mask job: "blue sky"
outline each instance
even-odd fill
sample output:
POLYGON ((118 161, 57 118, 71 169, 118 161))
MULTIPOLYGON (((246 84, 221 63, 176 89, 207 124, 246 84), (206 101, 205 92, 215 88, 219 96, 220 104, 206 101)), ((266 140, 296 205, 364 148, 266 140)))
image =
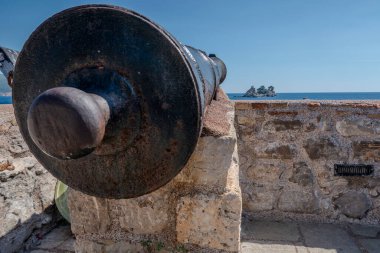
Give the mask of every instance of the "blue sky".
POLYGON ((218 55, 227 64, 228 72, 227 78, 223 86, 227 92, 243 92, 253 85, 274 85, 278 92, 332 92, 373 91, 380 92, 380 1, 376 0, 217 0, 195 0, 191 1, 179 0, 90 1, 78 0, 53 1, 49 0, 0 0, 1 11, 0 34, 0 45, 11 48, 20 49, 32 31, 47 18, 57 12, 72 6, 88 3, 108 3, 132 9, 148 17, 163 26, 181 42, 218 55))

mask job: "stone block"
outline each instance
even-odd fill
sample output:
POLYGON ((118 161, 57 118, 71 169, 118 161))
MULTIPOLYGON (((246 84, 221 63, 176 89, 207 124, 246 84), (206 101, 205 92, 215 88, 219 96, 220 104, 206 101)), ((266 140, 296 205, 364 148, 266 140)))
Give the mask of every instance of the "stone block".
POLYGON ((330 224, 301 224, 300 226, 301 232, 305 239, 305 244, 308 248, 310 253, 329 252, 360 253, 361 251, 355 243, 353 238, 344 230, 340 228, 330 224), (326 248, 326 251, 321 250, 326 248))
POLYGON ((236 119, 237 119, 237 123, 240 125, 247 126, 251 126, 253 125, 255 120, 254 119, 253 117, 241 116, 237 116, 236 119))
POLYGON ((219 90, 216 95, 217 99, 212 102, 207 108, 204 118, 208 119, 203 122, 202 136, 215 136, 213 137, 225 136, 229 134, 232 125, 230 121, 233 113, 233 103, 229 100, 227 95, 221 90, 219 90))
POLYGON ((356 141, 354 142, 353 143, 353 149, 354 157, 359 159, 362 161, 371 161, 380 162, 380 141, 356 141))
POLYGON ((255 110, 265 110, 269 107, 268 103, 254 102, 250 102, 251 108, 255 110))
MULTIPOLYGON (((252 240, 254 241, 244 242, 242 244, 242 253, 309 253, 309 251, 304 246, 300 245, 295 245, 291 243, 284 244, 286 243, 282 242, 270 241, 261 242, 263 241, 258 241, 252 240)), ((336 252, 325 251, 327 252, 322 251, 317 252, 320 253, 334 253, 336 252)))
POLYGON ((149 251, 145 248, 139 243, 134 243, 123 241, 114 242, 107 240, 99 240, 96 242, 89 240, 77 239, 75 243, 75 253, 106 253, 137 253, 135 252, 144 253, 152 252, 154 251, 149 251))
POLYGON ((373 253, 378 253, 380 248, 380 239, 359 239, 360 244, 361 244, 366 251, 364 252, 373 253))
POLYGON ((68 206, 70 211, 71 227, 73 233, 79 235, 84 234, 99 233, 106 232, 110 228, 111 224, 111 220, 109 216, 108 208, 108 204, 106 199, 98 198, 84 194, 82 192, 71 189, 69 189, 68 198, 68 206))
POLYGON ((300 189, 296 190, 283 190, 280 195, 278 203, 278 208, 281 210, 286 212, 303 213, 309 214, 310 213, 315 213, 319 208, 319 203, 317 198, 314 194, 312 190, 305 191, 304 189, 300 189))
POLYGON ((294 117, 298 115, 298 112, 296 111, 268 111, 268 114, 272 116, 287 116, 294 117))
POLYGON ((168 226, 170 217, 168 216, 172 215, 170 206, 175 205, 169 192, 164 189, 159 189, 159 190, 143 196, 136 198, 125 200, 109 200, 111 209, 118 209, 121 214, 118 219, 120 223, 120 227, 125 231, 130 231, 136 234, 159 234, 168 226))
POLYGON ((323 137, 319 138, 313 138, 307 139, 305 144, 304 147, 311 160, 322 159, 339 160, 340 154, 340 147, 334 142, 332 138, 326 137, 323 137))
POLYGON ((307 105, 310 110, 315 110, 320 107, 321 107, 321 103, 317 102, 309 102, 307 105))
POLYGON ((281 162, 276 161, 278 160, 269 161, 263 160, 259 160, 247 168, 241 173, 246 177, 246 181, 247 180, 254 183, 262 185, 271 185, 279 181, 280 176, 284 170, 285 168, 284 164, 281 162))
POLYGON ((296 223, 285 223, 269 221, 248 220, 244 220, 242 224, 242 236, 245 240, 249 239, 267 241, 279 241, 296 242, 300 240, 301 236, 296 223))
POLYGON ((341 196, 335 200, 334 204, 337 206, 341 213, 342 213, 348 217, 355 218, 363 218, 366 214, 366 213, 371 207, 371 201, 369 197, 365 194, 354 191, 349 191, 341 196))
POLYGON ((337 122, 336 124, 336 128, 339 133, 344 136, 378 136, 380 133, 380 121, 378 120, 364 118, 360 118, 354 119, 347 118, 337 122))
POLYGON ((312 171, 305 162, 299 162, 293 164, 293 173, 289 181, 297 184, 304 187, 312 186, 314 181, 314 177, 312 171))
POLYGON ((69 196, 69 204, 73 234, 107 233, 112 230, 112 222, 117 221, 120 230, 126 232, 130 232, 136 235, 141 234, 153 234, 160 233, 169 225, 170 206, 175 205, 168 189, 175 190, 170 187, 166 187, 146 195, 137 198, 127 199, 106 199, 89 196, 77 191, 70 189, 69 196))
POLYGON ((270 104, 271 109, 272 108, 277 109, 284 109, 289 107, 289 102, 279 102, 277 101, 270 104))
POLYGON ((57 247, 61 245, 67 240, 69 240, 72 236, 70 230, 66 226, 62 226, 55 229, 50 233, 43 237, 43 239, 39 245, 38 244, 38 249, 47 250, 52 250, 57 247))
POLYGON ((241 197, 239 193, 235 192, 229 192, 222 195, 207 195, 199 194, 192 196, 187 196, 180 198, 177 208, 176 231, 178 242, 186 244, 194 244, 206 248, 226 250, 232 252, 239 252, 241 213, 241 197))
POLYGON ((274 119, 276 120, 269 121, 266 123, 265 128, 268 130, 273 129, 276 131, 281 131, 298 130, 302 128, 302 122, 299 120, 286 120, 274 119))
POLYGON ((380 227, 378 226, 373 226, 356 224, 352 224, 348 227, 350 227, 351 232, 355 235, 364 237, 375 238, 379 235, 380 237, 380 227))
POLYGON ((228 177, 230 176, 231 170, 238 170, 238 158, 236 141, 236 137, 232 135, 217 138, 210 136, 202 137, 198 142, 196 149, 186 167, 173 179, 175 183, 187 184, 193 187, 213 189, 219 191, 224 191, 225 187, 228 182, 228 177))
POLYGON ((251 184, 247 183, 242 183, 243 196, 243 200, 244 210, 249 212, 266 211, 274 209, 275 204, 278 193, 278 190, 275 190, 270 187, 263 187, 251 186, 251 184))
POLYGON ((274 143, 270 143, 265 147, 259 146, 255 147, 255 155, 257 158, 278 159, 291 159, 295 156, 296 150, 294 146, 293 145, 285 144, 274 143))
POLYGON ((248 110, 252 109, 252 105, 251 107, 250 103, 243 102, 237 101, 234 104, 236 109, 243 110, 248 110))

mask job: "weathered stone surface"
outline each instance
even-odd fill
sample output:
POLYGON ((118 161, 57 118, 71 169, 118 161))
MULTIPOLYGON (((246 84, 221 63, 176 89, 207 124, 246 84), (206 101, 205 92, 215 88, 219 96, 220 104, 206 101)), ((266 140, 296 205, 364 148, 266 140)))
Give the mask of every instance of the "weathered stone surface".
POLYGON ((347 253, 366 252, 375 253, 379 252, 380 246, 380 239, 372 237, 374 229, 380 229, 379 225, 373 226, 361 226, 360 229, 362 233, 358 234, 352 233, 346 225, 313 223, 282 222, 262 221, 253 220, 245 216, 242 222, 242 253, 272 253, 276 252, 281 253, 285 252, 300 253, 347 253), (369 234, 371 238, 366 238, 369 234))
POLYGON ((242 238, 246 240, 249 239, 269 241, 282 241, 295 242, 299 241, 301 236, 297 227, 297 223, 285 223, 269 221, 264 221, 250 220, 244 219, 242 223, 242 238))
POLYGON ((296 111, 268 111, 268 114, 272 116, 290 116, 294 117, 298 115, 298 112, 296 111))
POLYGON ((279 163, 275 161, 257 161, 257 162, 248 167, 245 171, 242 172, 246 177, 248 180, 253 182, 257 184, 261 184, 264 185, 268 184, 272 185, 275 182, 279 180, 281 174, 284 170, 284 167, 282 163, 279 163))
POLYGON ((363 218, 368 210, 371 208, 371 202, 369 198, 366 194, 362 193, 359 193, 355 191, 349 191, 337 199, 335 200, 335 204, 340 210, 343 214, 349 217, 354 218, 363 218))
MULTIPOLYGON (((304 246, 300 245, 294 245, 291 243, 285 244, 280 242, 272 241, 250 241, 246 242, 242 242, 242 253, 296 253, 308 253, 307 249, 304 246)), ((324 252, 318 252, 321 253, 326 253, 324 252)), ((329 252, 327 253, 331 253, 333 252, 329 252)))
POLYGON ((74 234, 86 234, 104 232, 108 230, 111 226, 111 222, 108 211, 108 204, 106 199, 104 199, 93 197, 72 189, 69 189, 68 198, 68 206, 70 211, 71 227, 74 234))
POLYGON ((359 241, 361 245, 365 248, 366 252, 371 253, 378 253, 380 248, 380 239, 360 239, 359 241))
POLYGON ((75 252, 78 253, 119 253, 123 252, 128 253, 132 253, 139 252, 143 253, 154 252, 152 251, 148 251, 148 249, 143 247, 140 243, 134 243, 123 241, 114 242, 107 240, 98 240, 98 242, 96 242, 89 240, 77 239, 75 243, 75 252))
POLYGON ((345 136, 375 136, 380 134, 380 121, 372 120, 374 119, 362 118, 359 118, 355 119, 344 119, 340 121, 337 121, 336 126, 337 131, 342 135, 345 136))
POLYGON ((23 140, 14 119, 13 110, 11 105, 0 105, 0 222, 0 253, 19 251, 23 246, 24 241, 30 236, 34 230, 52 221, 52 212, 44 212, 49 206, 53 205, 54 195, 54 189, 56 181, 37 161, 31 154, 23 140))
POLYGON ((299 101, 273 102, 275 101, 246 102, 239 101, 239 106, 235 107, 238 135, 238 144, 241 173, 241 181, 244 210, 257 218, 291 219, 332 221, 368 223, 372 224, 377 223, 380 218, 380 194, 377 189, 380 176, 380 141, 378 131, 379 117, 379 104, 374 101, 364 103, 350 102, 326 101, 321 102, 299 101), (349 191, 368 193, 373 204, 368 211, 368 215, 360 219, 347 217, 333 204, 336 199, 349 191), (334 166, 338 163, 356 164, 361 163, 374 165, 374 176, 360 178, 356 177, 351 178, 334 176, 334 166), (304 203, 313 198, 317 200, 305 208, 312 211, 307 215, 300 210, 305 210, 304 203), (298 194, 293 202, 292 193, 298 194))
POLYGON ((266 103, 256 102, 258 103, 250 103, 252 109, 260 110, 264 110, 268 108, 270 106, 266 103))
POLYGON ((356 224, 351 224, 350 227, 351 232, 355 235, 359 236, 375 238, 379 235, 380 235, 380 227, 378 226, 372 226, 356 224))
POLYGON ((269 143, 262 151, 262 147, 255 147, 255 151, 256 155, 254 155, 258 158, 286 159, 290 159, 294 157, 295 151, 293 146, 289 145, 273 143, 269 143))
POLYGON ((250 212, 263 211, 272 210, 274 207, 278 193, 278 191, 271 188, 265 187, 260 187, 252 186, 248 184, 242 184, 243 194, 243 205, 245 210, 250 212))
POLYGON ((320 107, 321 105, 321 103, 317 102, 311 102, 306 105, 311 109, 315 109, 320 107))
POLYGON ((73 246, 74 241, 68 240, 72 238, 72 236, 69 226, 62 226, 53 230, 53 232, 46 235, 36 249, 52 251, 55 249, 62 249, 64 248, 68 250, 73 250, 73 246), (67 240, 67 245, 61 245, 66 242, 67 240), (71 241, 72 245, 68 245, 71 241))
POLYGON ((251 126, 253 125, 255 120, 254 119, 253 117, 242 116, 238 116, 237 118, 236 116, 237 123, 244 126, 251 126))
POLYGON ((281 194, 279 198, 278 204, 278 208, 283 211, 287 212, 306 213, 313 213, 317 211, 319 207, 318 200, 312 191, 298 190, 288 190, 290 191, 284 190, 281 194))
POLYGON ((233 135, 229 135, 218 138, 207 136, 201 138, 198 142, 197 147, 187 165, 175 179, 175 182, 183 183, 194 186, 204 188, 212 188, 220 191, 224 191, 232 168, 238 169, 238 159, 236 141, 236 137, 233 135))
POLYGON ((169 200, 170 196, 169 193, 161 191, 156 191, 151 194, 130 200, 112 201, 114 206, 120 209, 123 214, 119 219, 121 228, 127 231, 133 231, 134 234, 150 234, 161 233, 165 229, 169 222, 170 209, 169 206, 170 202, 169 200), (160 199, 164 200, 166 201, 160 201, 160 199))
POLYGON ((231 192, 221 196, 211 195, 203 195, 199 194, 194 196, 189 196, 181 198, 177 207, 177 215, 176 226, 177 240, 182 243, 189 243, 198 245, 207 248, 222 249, 238 253, 240 245, 238 242, 240 237, 241 209, 241 195, 231 192))
POLYGON ((272 101, 274 102, 270 104, 270 107, 276 109, 281 109, 288 108, 289 104, 289 102, 283 101, 272 101))
POLYGON ((203 125, 202 134, 204 136, 221 136, 228 135, 230 131, 230 116, 229 114, 233 111, 233 107, 232 103, 228 98, 224 91, 220 89, 216 94, 217 99, 212 102, 208 107, 206 111, 205 118, 207 118, 203 125))
POLYGON ((318 182, 320 186, 323 193, 326 194, 330 195, 332 197, 337 197, 348 190, 348 182, 346 179, 333 177, 329 175, 325 176, 327 173, 326 174, 322 172, 318 176, 318 182))
POLYGON ((270 129, 269 130, 273 128, 276 131, 283 131, 294 130, 298 130, 302 128, 302 122, 299 120, 282 120, 276 119, 266 123, 266 129, 270 129))
POLYGON ((292 176, 289 180, 291 182, 296 183, 301 186, 305 187, 308 186, 312 186, 314 179, 313 173, 312 172, 305 162, 294 163, 294 168, 292 176))
POLYGON ((353 142, 353 149, 354 155, 355 157, 360 159, 363 161, 371 161, 380 162, 380 141, 357 141, 353 142))
POLYGON ((317 128, 316 124, 312 123, 308 123, 305 128, 306 133, 307 132, 311 132, 317 129, 317 128))
POLYGON ((374 119, 380 119, 380 114, 372 114, 368 115, 369 118, 374 119))
POLYGON ((340 228, 329 224, 300 224, 301 233, 305 236, 305 243, 308 248, 309 246, 309 252, 313 253, 324 252, 320 249, 329 249, 325 252, 360 253, 361 251, 348 234, 347 232, 340 228))
POLYGON ((323 137, 319 138, 313 138, 306 140, 304 147, 311 160, 322 159, 328 159, 337 160, 339 157, 339 148, 335 142, 330 138, 326 137, 323 137))

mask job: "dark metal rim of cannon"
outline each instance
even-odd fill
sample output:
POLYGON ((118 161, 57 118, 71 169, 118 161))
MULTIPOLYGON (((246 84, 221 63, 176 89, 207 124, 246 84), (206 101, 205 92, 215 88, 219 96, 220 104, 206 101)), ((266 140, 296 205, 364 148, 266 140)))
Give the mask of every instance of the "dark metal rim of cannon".
MULTIPOLYGON (((23 136, 31 151, 41 163, 46 168, 56 177, 72 188, 97 197, 118 198, 128 198, 140 196, 153 191, 166 184, 181 171, 194 151, 201 130, 202 118, 207 104, 211 102, 217 86, 224 80, 226 70, 224 64, 214 56, 207 57, 203 52, 182 45, 162 28, 143 16, 124 8, 105 5, 86 5, 69 9, 52 16, 37 28, 28 39, 19 55, 15 69, 13 95, 16 118, 23 136), (41 149, 42 144, 30 132, 34 125, 28 119, 28 112, 34 108, 32 105, 40 95, 61 86, 64 91, 75 89, 99 96, 107 103, 111 110, 102 141, 99 146, 91 147, 84 156, 70 157, 75 159, 58 159, 41 149)), ((41 136, 53 129, 60 135, 49 135, 49 144, 53 149, 68 141, 66 129, 60 130, 60 126, 74 124, 70 118, 51 114, 47 105, 34 112, 33 118, 46 115, 44 123, 39 120, 37 133, 41 136)), ((81 100, 82 93, 78 92, 74 101, 81 100)))

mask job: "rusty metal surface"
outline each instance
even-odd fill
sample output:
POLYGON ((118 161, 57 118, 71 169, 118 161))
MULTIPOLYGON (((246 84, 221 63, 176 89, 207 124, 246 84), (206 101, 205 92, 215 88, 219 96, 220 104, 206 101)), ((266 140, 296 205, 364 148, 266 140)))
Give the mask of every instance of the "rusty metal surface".
POLYGON ((168 32, 145 17, 124 8, 104 5, 88 5, 71 8, 55 15, 40 25, 27 41, 19 56, 15 71, 13 98, 16 117, 23 137, 35 156, 51 173, 70 187, 94 196, 112 198, 132 198, 151 192, 164 185, 180 172, 193 152, 200 134, 205 106, 209 104, 226 73, 224 63, 215 57, 209 57, 203 52, 180 44, 168 32))
POLYGON ((0 71, 7 79, 9 85, 12 86, 13 78, 13 73, 16 62, 19 52, 14 50, 3 47, 0 47, 0 71))

